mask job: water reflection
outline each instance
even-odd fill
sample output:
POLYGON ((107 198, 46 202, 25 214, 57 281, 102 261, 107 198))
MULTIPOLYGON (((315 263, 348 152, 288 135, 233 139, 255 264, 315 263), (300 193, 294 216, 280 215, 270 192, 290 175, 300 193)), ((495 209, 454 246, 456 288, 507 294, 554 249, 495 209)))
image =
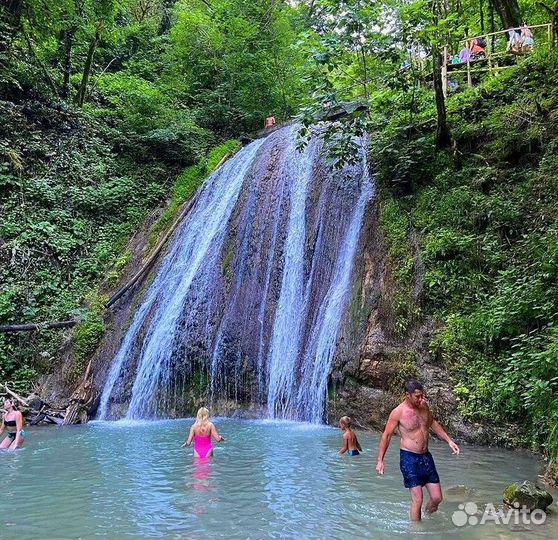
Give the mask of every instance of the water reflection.
POLYGON ((212 457, 194 457, 193 478, 192 486, 195 491, 210 491, 210 479, 212 471, 212 457))

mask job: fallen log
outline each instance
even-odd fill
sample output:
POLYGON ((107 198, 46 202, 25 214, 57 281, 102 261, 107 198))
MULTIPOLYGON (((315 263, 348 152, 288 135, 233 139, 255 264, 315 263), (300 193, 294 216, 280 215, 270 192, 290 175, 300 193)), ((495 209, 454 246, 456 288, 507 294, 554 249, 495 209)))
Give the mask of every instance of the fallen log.
POLYGON ((29 424, 33 426, 39 424, 46 419, 47 415, 45 413, 39 412, 39 413, 29 420, 29 424))
POLYGON ((48 329, 53 329, 68 328, 72 327, 76 325, 76 320, 70 320, 68 321, 63 321, 48 323, 36 323, 22 324, 4 325, 0 325, 0 333, 18 332, 27 331, 38 331, 48 329))
POLYGON ((113 305, 129 290, 142 278, 153 265, 162 249, 183 218, 190 209, 193 203, 195 196, 189 200, 187 204, 169 230, 164 236, 157 246, 152 254, 138 272, 133 276, 129 282, 115 293, 108 301, 105 305, 106 308, 110 308, 113 305))
POLYGON ((93 397, 93 382, 91 374, 91 360, 90 360, 82 380, 70 398, 70 402, 65 412, 63 422, 64 425, 69 425, 77 423, 85 423, 88 419, 88 415, 87 411, 91 404, 93 397))
POLYGON ((64 423, 64 419, 59 417, 48 415, 46 415, 45 420, 46 420, 50 423, 58 425, 63 425, 64 423))
POLYGON ((29 407, 29 405, 27 401, 15 392, 9 389, 7 385, 4 382, 3 385, 6 392, 11 396, 22 404, 27 407, 29 407))

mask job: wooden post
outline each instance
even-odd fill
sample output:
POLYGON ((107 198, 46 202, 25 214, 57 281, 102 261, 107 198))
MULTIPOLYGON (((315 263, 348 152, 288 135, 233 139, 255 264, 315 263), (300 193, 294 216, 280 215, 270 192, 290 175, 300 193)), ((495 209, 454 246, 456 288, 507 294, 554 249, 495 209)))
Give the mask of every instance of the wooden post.
POLYGON ((448 87, 447 64, 447 56, 448 52, 447 50, 447 46, 445 46, 443 50, 444 58, 443 57, 442 70, 442 84, 443 94, 446 99, 447 97, 448 91, 448 87))

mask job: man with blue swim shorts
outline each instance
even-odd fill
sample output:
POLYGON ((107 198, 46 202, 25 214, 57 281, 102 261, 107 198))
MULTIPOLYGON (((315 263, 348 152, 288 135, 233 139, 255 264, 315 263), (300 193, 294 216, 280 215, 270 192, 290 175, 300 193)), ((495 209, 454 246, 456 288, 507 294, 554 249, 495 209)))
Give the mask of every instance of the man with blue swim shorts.
POLYGON ((405 385, 406 399, 391 412, 381 439, 378 455, 376 470, 379 474, 384 474, 384 458, 394 431, 398 429, 401 437, 400 446, 400 468, 403 475, 405 487, 410 490, 411 498, 411 510, 410 514, 413 521, 420 521, 423 498, 423 487, 427 488, 429 495, 429 500, 425 508, 426 513, 434 513, 442 501, 442 493, 439 477, 432 456, 428 450, 429 433, 430 429, 442 440, 447 442, 454 454, 459 454, 460 450, 458 446, 433 417, 424 396, 423 386, 417 380, 408 380, 405 385))

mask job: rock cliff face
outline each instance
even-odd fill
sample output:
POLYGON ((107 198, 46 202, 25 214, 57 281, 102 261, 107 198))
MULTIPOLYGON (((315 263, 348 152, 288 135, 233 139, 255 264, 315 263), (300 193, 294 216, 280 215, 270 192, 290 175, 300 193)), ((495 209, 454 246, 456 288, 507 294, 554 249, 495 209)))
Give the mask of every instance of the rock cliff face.
MULTIPOLYGON (((424 382, 429 401, 437 417, 455 435, 472 442, 494 442, 499 435, 483 426, 468 426, 459 417, 449 375, 440 367, 430 361, 428 350, 431 328, 428 320, 423 320, 408 332, 409 338, 401 339, 394 331, 394 287, 385 241, 379 222, 379 203, 375 198, 366 208, 351 280, 350 298, 337 334, 335 351, 329 375, 327 420, 334 425, 341 415, 349 415, 364 427, 382 429, 390 411, 403 397, 403 382, 413 376, 424 382)), ((230 297, 235 291, 235 283, 239 284, 237 299, 248 310, 259 293, 257 282, 251 283, 256 268, 265 253, 257 246, 243 246, 239 230, 257 225, 263 214, 251 223, 240 213, 232 213, 230 231, 225 238, 214 282, 230 297), (243 249, 246 253, 247 260, 239 260, 243 249)), ((121 347, 126 332, 152 281, 161 266, 119 301, 113 309, 104 313, 105 333, 92 359, 93 383, 98 393, 102 391, 112 362, 121 347)), ((253 362, 240 359, 242 375, 237 391, 220 393, 213 401, 214 412, 249 417, 267 415, 266 400, 262 397, 253 362)), ((190 413, 209 400, 211 391, 210 368, 189 369, 174 406, 166 407, 165 413, 174 417, 190 413)), ((335 216, 335 197, 341 196, 342 191, 333 192, 325 198, 319 194, 325 171, 318 167, 312 172, 321 178, 307 194, 307 217, 309 232, 305 245, 312 246, 319 232, 320 213, 326 211, 319 204, 328 204, 327 215, 335 216)), ((133 376, 147 327, 145 323, 130 351, 131 359, 126 361, 118 382, 120 399, 112 399, 111 417, 123 417, 132 393, 133 376)), ((68 374, 72 372, 73 354, 71 340, 64 349, 62 367, 43 381, 48 393, 44 397, 51 402, 64 401, 73 389, 68 374)), ((132 255, 119 284, 125 283, 141 266, 148 254, 146 247, 149 229, 156 218, 156 213, 130 241, 127 249, 132 255)), ((276 173, 281 146, 268 145, 266 162, 259 166, 260 185, 266 189, 278 182, 276 173)), ((279 299, 280 270, 284 262, 280 259, 268 262, 271 272, 270 290, 273 294, 267 300, 271 315, 276 310, 279 299)), ((422 264, 417 250, 413 288, 416 302, 420 303, 422 291, 422 264)), ((274 217, 281 232, 278 242, 285 243, 288 206, 277 204, 277 208, 283 210, 274 217)), ((240 336, 249 347, 242 349, 257 355, 258 344, 256 320, 251 331, 240 336)), ((230 337, 243 323, 236 310, 230 313, 230 337)), ((173 361, 187 362, 196 343, 188 342, 180 350, 190 350, 187 356, 173 355, 173 361)), ((317 279, 313 286, 322 298, 326 296, 325 284, 317 279)), ((238 199, 245 208, 251 193, 242 190, 238 199)), ((214 299, 221 313, 226 312, 223 300, 214 299)), ((268 347, 271 340, 271 329, 265 338, 268 347)), ((201 347, 199 357, 207 354, 201 347)), ((153 315, 147 313, 147 323, 153 315)))
MULTIPOLYGON (((513 445, 510 433, 512 426, 500 426, 468 423, 458 414, 458 404, 453 388, 455 383, 446 369, 436 363, 428 351, 433 329, 431 321, 425 317, 408 331, 406 339, 398 337, 395 332, 394 299, 394 283, 387 253, 386 241, 380 225, 378 198, 366 216, 353 283, 351 305, 345 316, 341 341, 332 371, 329 396, 328 422, 335 426, 342 415, 350 415, 359 426, 382 430, 390 412, 404 397, 403 385, 408 378, 416 378, 424 384, 429 404, 435 416, 452 436, 469 443, 506 446, 513 445)), ((412 287, 417 305, 422 304, 423 268, 419 251, 415 242, 415 271, 412 287)))

